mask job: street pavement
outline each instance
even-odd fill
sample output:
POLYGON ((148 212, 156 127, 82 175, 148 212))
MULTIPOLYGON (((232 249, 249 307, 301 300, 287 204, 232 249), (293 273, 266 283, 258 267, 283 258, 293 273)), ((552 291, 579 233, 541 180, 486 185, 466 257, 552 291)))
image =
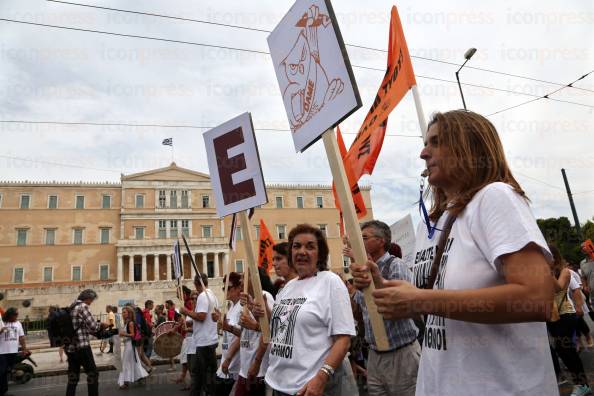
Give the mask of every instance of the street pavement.
MULTIPOLYGON (((117 384, 118 372, 114 370, 100 372, 99 377, 99 395, 126 395, 130 396, 153 395, 166 395, 170 396, 183 395, 187 395, 190 393, 181 390, 182 384, 175 384, 175 380, 179 375, 179 371, 171 372, 167 371, 168 365, 163 366, 157 366, 152 374, 145 380, 130 386, 127 390, 120 390, 117 384)), ((17 396, 62 396, 66 393, 67 375, 38 377, 23 385, 10 385, 8 393, 17 396)), ((76 394, 82 396, 88 395, 87 391, 86 376, 82 373, 76 394)), ((186 381, 189 383, 189 374, 186 381)), ((176 369, 180 369, 179 363, 176 369)))

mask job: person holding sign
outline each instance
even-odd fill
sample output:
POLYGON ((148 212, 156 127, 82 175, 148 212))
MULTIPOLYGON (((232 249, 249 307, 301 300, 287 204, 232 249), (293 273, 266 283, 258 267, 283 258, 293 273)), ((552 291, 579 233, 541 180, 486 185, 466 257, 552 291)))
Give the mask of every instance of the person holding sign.
POLYGON ((199 293, 194 311, 189 310, 185 307, 180 307, 180 313, 193 319, 193 340, 192 344, 195 349, 195 354, 190 355, 191 390, 190 396, 200 396, 203 390, 208 395, 212 395, 213 391, 212 386, 215 380, 215 375, 217 368, 216 350, 218 343, 217 323, 219 318, 217 309, 218 305, 218 301, 215 295, 211 290, 206 288, 208 285, 208 278, 205 273, 195 275, 194 283, 195 289, 199 293))
MULTIPOLYGON (((417 329, 412 319, 383 320, 390 346, 389 350, 379 351, 376 344, 367 307, 361 291, 357 291, 354 298, 362 313, 365 330, 366 341, 369 345, 369 356, 367 370, 367 382, 369 395, 409 395, 414 396, 420 355, 420 347, 417 341, 417 329), (398 374, 393 376, 395 369, 398 374)), ((361 224, 362 236, 365 246, 366 252, 377 265, 383 278, 387 280, 400 280, 411 281, 412 277, 410 272, 403 261, 387 252, 391 245, 391 228, 385 223, 377 220, 373 220, 361 224)))
POLYGON ((310 225, 302 224, 292 229, 289 234, 289 263, 296 268, 298 277, 288 282, 277 296, 271 314, 271 337, 269 365, 265 378, 268 385, 273 388, 275 395, 319 395, 334 391, 347 382, 343 365, 345 356, 350 346, 350 337, 356 335, 348 292, 340 277, 327 269, 329 247, 321 230, 310 225))
MULTIPOLYGON (((265 396, 265 386, 264 379, 268 366, 268 344, 264 344, 262 340, 262 333, 258 319, 263 316, 263 311, 256 312, 255 307, 262 308, 257 303, 255 299, 251 297, 254 293, 254 288, 250 278, 248 279, 248 290, 249 294, 241 293, 241 304, 249 309, 241 313, 239 323, 241 327, 240 346, 240 370, 235 392, 235 396, 265 396)), ((271 312, 274 298, 271 293, 273 288, 271 281, 263 268, 258 268, 258 272, 264 300, 266 304, 267 311, 271 312)))
POLYGON ((224 332, 221 347, 222 353, 221 364, 217 372, 216 396, 227 396, 230 394, 234 384, 239 374, 240 364, 239 356, 241 328, 238 324, 241 313, 241 306, 239 303, 240 294, 242 289, 242 282, 241 275, 235 271, 228 274, 229 280, 226 274, 222 283, 228 286, 224 291, 232 305, 224 318, 222 327, 224 332))
POLYGON ((425 221, 420 224, 417 233, 413 269, 414 284, 401 280, 384 280, 373 261, 351 265, 355 282, 359 287, 368 285, 373 280, 377 289, 373 294, 379 312, 387 319, 403 319, 426 314, 426 326, 415 395, 505 395, 509 394, 558 395, 545 323, 553 303, 554 283, 548 264, 552 255, 529 207, 526 195, 511 173, 496 128, 485 117, 470 111, 457 110, 433 115, 420 157, 425 160, 434 203, 425 221))

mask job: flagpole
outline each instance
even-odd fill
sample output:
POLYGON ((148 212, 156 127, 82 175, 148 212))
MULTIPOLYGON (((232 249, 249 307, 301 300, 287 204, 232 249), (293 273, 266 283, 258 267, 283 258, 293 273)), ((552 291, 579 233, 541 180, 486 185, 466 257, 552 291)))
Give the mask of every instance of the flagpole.
POLYGON ((427 130, 427 124, 424 113, 417 85, 412 85, 412 91, 416 110, 419 124, 421 131, 423 141, 425 141, 427 130))
MULTIPOLYGON (((360 227, 354 205, 353 199, 342 159, 339 151, 337 139, 333 129, 332 128, 324 132, 322 137, 334 181, 341 206, 343 217, 352 246, 354 257, 356 263, 367 263, 367 255, 363 241, 360 227)), ((386 351, 390 348, 382 316, 379 313, 373 298, 372 293, 375 289, 373 281, 368 287, 363 290, 364 297, 373 333, 376 343, 377 349, 381 351, 386 351)))

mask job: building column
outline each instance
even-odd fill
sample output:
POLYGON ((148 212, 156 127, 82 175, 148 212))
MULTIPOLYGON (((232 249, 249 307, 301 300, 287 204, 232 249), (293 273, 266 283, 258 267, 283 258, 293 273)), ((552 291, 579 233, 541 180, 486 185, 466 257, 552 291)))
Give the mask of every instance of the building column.
POLYGON ((154 259, 153 268, 155 269, 153 270, 154 276, 154 281, 158 281, 160 280, 159 267, 159 259, 160 255, 159 254, 155 254, 153 255, 154 259))
POLYGON ((130 255, 128 256, 129 266, 129 282, 134 282, 134 255, 130 255))
POLYGON ((220 274, 219 267, 219 254, 218 252, 214 252, 213 254, 214 272, 214 277, 217 278, 221 276, 220 274))
POLYGON ((141 280, 142 282, 146 282, 147 280, 147 259, 146 261, 147 256, 144 254, 140 257, 142 257, 141 272, 141 280))
POLYGON ((220 236, 223 237, 225 236, 225 226, 224 219, 221 219, 220 222, 220 236))
MULTIPOLYGON (((191 272, 192 280, 194 279, 197 274, 195 269, 194 266, 191 266, 191 272)), ((196 263, 196 267, 198 267, 198 254, 194 254, 193 259, 194 257, 194 262, 196 263)))
POLYGON ((234 269, 232 270, 229 265, 229 254, 228 254, 225 252, 223 252, 223 270, 225 273, 226 274, 230 274, 228 273, 234 271, 234 269))
POLYGON ((166 256, 166 266, 167 264, 166 271, 166 276, 167 280, 171 280, 172 278, 172 263, 171 256, 172 255, 168 254, 166 256))
POLYGON ((122 283, 123 281, 123 257, 122 255, 118 255, 117 258, 117 281, 118 283, 122 283))

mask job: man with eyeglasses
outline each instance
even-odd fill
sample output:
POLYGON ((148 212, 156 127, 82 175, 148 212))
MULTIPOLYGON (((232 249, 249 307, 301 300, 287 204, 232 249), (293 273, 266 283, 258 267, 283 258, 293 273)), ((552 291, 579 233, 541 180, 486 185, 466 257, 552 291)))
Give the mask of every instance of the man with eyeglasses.
MULTIPOLYGON (((417 329, 412 319, 396 320, 383 320, 390 348, 386 351, 378 351, 375 341, 366 305, 361 291, 357 291, 354 299, 361 309, 363 316, 366 340, 369 345, 369 354, 367 372, 368 391, 370 396, 389 395, 415 395, 416 380, 420 356, 420 346, 416 339, 417 335, 417 329)), ((411 282, 412 274, 406 266, 403 260, 392 255, 388 252, 391 242, 391 231, 387 223, 375 220, 361 224, 362 235, 367 255, 376 263, 383 278, 387 280, 403 280, 411 282)), ((347 247, 344 254, 352 257, 351 251, 347 247)))

